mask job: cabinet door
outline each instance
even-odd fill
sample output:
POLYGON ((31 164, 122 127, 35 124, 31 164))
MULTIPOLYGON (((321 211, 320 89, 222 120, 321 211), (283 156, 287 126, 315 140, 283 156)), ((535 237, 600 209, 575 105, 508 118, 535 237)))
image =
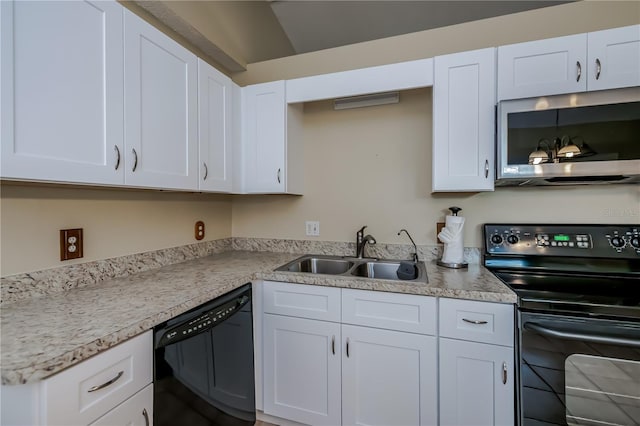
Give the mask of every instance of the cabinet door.
POLYGON ((197 62, 196 56, 132 13, 125 10, 124 26, 125 30, 125 147, 126 184, 134 186, 194 190, 198 188, 197 167, 197 62))
POLYGON ((502 46, 498 48, 498 100, 533 97, 587 91, 587 43, 586 34, 574 35, 502 46))
POLYGON ((514 353, 512 348, 479 343, 440 338, 440 357, 439 361, 440 377, 440 425, 513 425, 515 421, 514 398, 514 370, 513 365, 514 353))
POLYGON ((337 425, 341 424, 340 359, 340 324, 277 315, 265 314, 263 326, 264 344, 263 360, 264 382, 264 413, 307 424, 320 425, 337 425))
POLYGON ((640 25, 624 27, 588 33, 588 90, 600 90, 636 86, 640 86, 640 25))
POLYGON ((243 121, 244 134, 243 139, 245 160, 244 162, 246 193, 280 193, 285 191, 286 172, 285 165, 286 137, 286 118, 285 85, 284 81, 273 82, 248 86, 243 89, 243 121))
POLYGON ((491 48, 436 57, 434 61, 433 116, 433 130, 432 187, 434 192, 443 191, 492 191, 494 187, 495 81, 495 48, 491 48))
POLYGON ((437 396, 436 341, 435 337, 363 327, 342 325, 343 348, 342 367, 342 386, 343 400, 342 413, 343 425, 433 425, 437 423, 437 396))
POLYGON ((150 384, 140 391, 93 423, 90 426, 109 426, 116 425, 139 426, 148 426, 153 425, 153 384, 150 384))
POLYGON ((123 184, 123 74, 122 7, 115 2, 63 1, 1 1, 0 5, 1 33, 0 51, 1 63, 1 111, 0 116, 2 164, 2 178, 109 184, 123 184))
POLYGON ((198 110, 199 118, 198 122, 199 154, 199 189, 203 191, 209 191, 230 192, 232 185, 232 144, 232 81, 227 77, 208 64, 198 58, 198 110))

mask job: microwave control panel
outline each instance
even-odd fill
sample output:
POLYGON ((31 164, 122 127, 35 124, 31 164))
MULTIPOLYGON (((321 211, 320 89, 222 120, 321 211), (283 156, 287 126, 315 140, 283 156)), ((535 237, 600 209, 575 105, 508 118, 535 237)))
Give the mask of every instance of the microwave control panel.
POLYGON ((565 256, 587 257, 640 258, 640 225, 531 225, 509 224, 484 224, 484 236, 485 252, 489 254, 565 256))

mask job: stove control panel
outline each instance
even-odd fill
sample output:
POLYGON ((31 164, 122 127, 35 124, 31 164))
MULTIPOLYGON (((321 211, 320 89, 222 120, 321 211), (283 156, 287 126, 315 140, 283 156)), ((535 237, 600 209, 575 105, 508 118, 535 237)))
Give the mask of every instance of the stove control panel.
POLYGON ((485 252, 491 254, 536 255, 619 258, 640 258, 640 225, 540 225, 518 224, 484 224, 484 238, 485 252))

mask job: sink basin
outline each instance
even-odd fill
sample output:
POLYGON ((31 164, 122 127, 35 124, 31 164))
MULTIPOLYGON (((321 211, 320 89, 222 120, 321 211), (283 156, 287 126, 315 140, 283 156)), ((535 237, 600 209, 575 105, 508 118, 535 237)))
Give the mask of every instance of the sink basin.
POLYGON ((354 262, 340 258, 318 257, 313 257, 305 256, 279 268, 277 270, 281 271, 282 270, 293 272, 303 272, 319 274, 324 274, 337 275, 345 273, 354 266, 354 262))
MULTIPOLYGON (((375 261, 371 262, 362 263, 355 267, 351 273, 353 275, 363 277, 382 279, 400 280, 397 273, 400 263, 398 262, 375 261)), ((413 266, 413 274, 404 280, 416 280, 419 276, 419 270, 417 266, 413 266)))
POLYGON ((409 274, 402 275, 401 279, 397 273, 401 263, 401 260, 367 259, 362 259, 347 257, 316 255, 305 255, 276 269, 276 271, 283 271, 303 273, 335 275, 352 276, 365 278, 412 282, 420 282, 425 283, 428 281, 424 262, 407 262, 413 265, 413 270, 410 269, 409 274))

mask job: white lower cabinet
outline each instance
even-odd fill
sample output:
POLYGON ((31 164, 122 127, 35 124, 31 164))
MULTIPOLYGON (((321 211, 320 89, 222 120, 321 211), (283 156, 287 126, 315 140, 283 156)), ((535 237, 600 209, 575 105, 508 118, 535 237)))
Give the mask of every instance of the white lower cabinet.
POLYGON ((2 405, 0 425, 87 425, 91 424, 108 425, 124 424, 143 425, 152 424, 153 375, 152 330, 142 334, 39 382, 22 385, 12 385, 2 386, 2 405), (125 419, 125 423, 120 423, 118 419, 125 419), (144 411, 149 420, 147 424, 144 411))
POLYGON ((148 426, 153 425, 153 385, 151 384, 103 416, 90 426, 111 426, 115 425, 138 426, 148 426))
POLYGON ((265 282, 263 290, 264 300, 263 330, 264 410, 266 414, 301 423, 316 425, 431 425, 437 423, 437 362, 436 337, 429 335, 435 328, 435 299, 429 297, 270 282, 265 282), (379 327, 384 316, 390 326, 379 327), (324 320, 298 317, 290 315, 320 317, 324 320), (424 332, 415 326, 424 323, 424 332), (414 332, 402 331, 407 327, 414 332), (377 305, 377 311, 370 311, 377 305))
POLYGON ((342 425, 433 425, 437 423, 436 350, 436 337, 357 326, 342 325, 342 334, 345 344, 342 360, 342 425))
POLYGON ((471 426, 488 425, 514 425, 514 403, 513 348, 495 345, 441 338, 439 342, 440 346, 439 370, 440 374, 440 425, 467 425, 471 426))
POLYGON ((513 425, 515 421, 514 396, 515 388, 514 365, 514 305, 441 298, 439 302, 439 381, 440 425, 513 425))
POLYGON ((341 417, 340 373, 340 324, 336 323, 277 315, 265 314, 263 326, 264 340, 264 411, 268 414, 307 424, 328 425, 339 425, 341 417))

